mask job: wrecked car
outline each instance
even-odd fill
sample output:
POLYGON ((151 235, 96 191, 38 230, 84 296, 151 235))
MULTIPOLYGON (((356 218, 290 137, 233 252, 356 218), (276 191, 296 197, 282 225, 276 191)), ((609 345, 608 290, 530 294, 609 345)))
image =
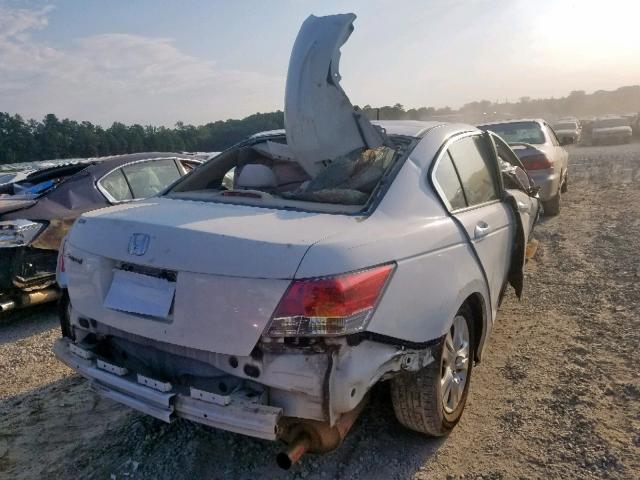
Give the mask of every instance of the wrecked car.
POLYGON ((508 283, 521 295, 526 246, 539 209, 537 191, 513 151, 497 136, 468 125, 409 121, 369 122, 351 104, 339 84, 339 51, 353 30, 354 14, 307 18, 293 46, 285 95, 285 130, 258 134, 216 156, 155 198, 83 214, 70 231, 60 256, 58 280, 69 290, 69 302, 61 320, 63 336, 54 345, 55 356, 86 378, 99 394, 169 423, 179 417, 217 428, 289 444, 276 460, 287 469, 306 452, 326 452, 338 446, 360 413, 374 384, 389 381, 396 418, 406 427, 432 436, 446 435, 459 421, 466 403, 474 362, 480 361, 508 283))
POLYGON ((141 153, 57 163, 45 168, 41 164, 24 174, 22 178, 0 186, 0 312, 57 299, 61 293, 55 284, 56 264, 60 242, 76 218, 87 211, 154 195, 182 176, 195 165, 199 165, 201 161, 185 155, 161 153, 141 153))

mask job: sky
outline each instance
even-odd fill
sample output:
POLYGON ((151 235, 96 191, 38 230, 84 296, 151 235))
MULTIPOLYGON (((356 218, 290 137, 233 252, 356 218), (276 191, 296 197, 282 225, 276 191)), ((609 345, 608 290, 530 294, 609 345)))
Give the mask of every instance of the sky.
POLYGON ((0 110, 38 119, 51 112, 59 117, 110 125, 113 121, 172 126, 178 121, 197 124, 283 109, 285 81, 290 51, 301 23, 311 14, 356 13, 355 30, 343 48, 340 67, 342 86, 354 104, 453 107, 477 100, 501 101, 566 95, 572 90, 614 89, 626 85, 640 84, 640 38, 637 34, 640 0, 371 0, 353 1, 271 0, 135 0, 0 0, 0 110))

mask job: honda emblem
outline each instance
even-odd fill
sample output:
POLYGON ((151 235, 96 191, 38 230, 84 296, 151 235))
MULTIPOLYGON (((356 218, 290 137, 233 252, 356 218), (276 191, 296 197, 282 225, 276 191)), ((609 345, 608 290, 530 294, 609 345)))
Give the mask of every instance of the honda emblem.
POLYGON ((129 242, 128 249, 128 253, 132 255, 140 256, 144 255, 147 251, 150 241, 150 237, 148 234, 140 233, 134 233, 131 237, 129 242))

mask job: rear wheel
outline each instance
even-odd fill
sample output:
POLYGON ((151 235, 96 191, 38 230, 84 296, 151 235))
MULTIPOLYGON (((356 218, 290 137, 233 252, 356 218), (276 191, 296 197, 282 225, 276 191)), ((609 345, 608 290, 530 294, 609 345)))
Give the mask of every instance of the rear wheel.
POLYGON ((405 372, 393 378, 391 382, 391 396, 396 417, 401 424, 410 429, 433 436, 442 436, 450 432, 460 419, 466 403, 473 365, 475 347, 472 315, 470 309, 465 305, 457 313, 450 328, 445 337, 433 352, 435 361, 419 371, 411 373, 405 372))

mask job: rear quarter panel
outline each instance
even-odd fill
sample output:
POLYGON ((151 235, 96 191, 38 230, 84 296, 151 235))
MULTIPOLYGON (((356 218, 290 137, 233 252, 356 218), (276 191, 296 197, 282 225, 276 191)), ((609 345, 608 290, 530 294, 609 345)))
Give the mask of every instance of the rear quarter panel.
MULTIPOLYGON (((489 298, 487 287, 478 264, 464 236, 440 203, 439 199, 426 182, 427 168, 445 137, 438 137, 430 143, 422 141, 405 164, 379 206, 371 216, 363 220, 357 232, 328 238, 312 246, 302 262, 297 274, 299 278, 336 274, 394 261, 397 267, 366 330, 372 332, 412 342, 424 342, 438 338, 447 331, 456 312, 468 296, 479 292, 485 299, 489 298)), ((485 300, 485 318, 491 318, 487 300, 485 300)), ((491 330, 489 322, 485 333, 491 330)))

